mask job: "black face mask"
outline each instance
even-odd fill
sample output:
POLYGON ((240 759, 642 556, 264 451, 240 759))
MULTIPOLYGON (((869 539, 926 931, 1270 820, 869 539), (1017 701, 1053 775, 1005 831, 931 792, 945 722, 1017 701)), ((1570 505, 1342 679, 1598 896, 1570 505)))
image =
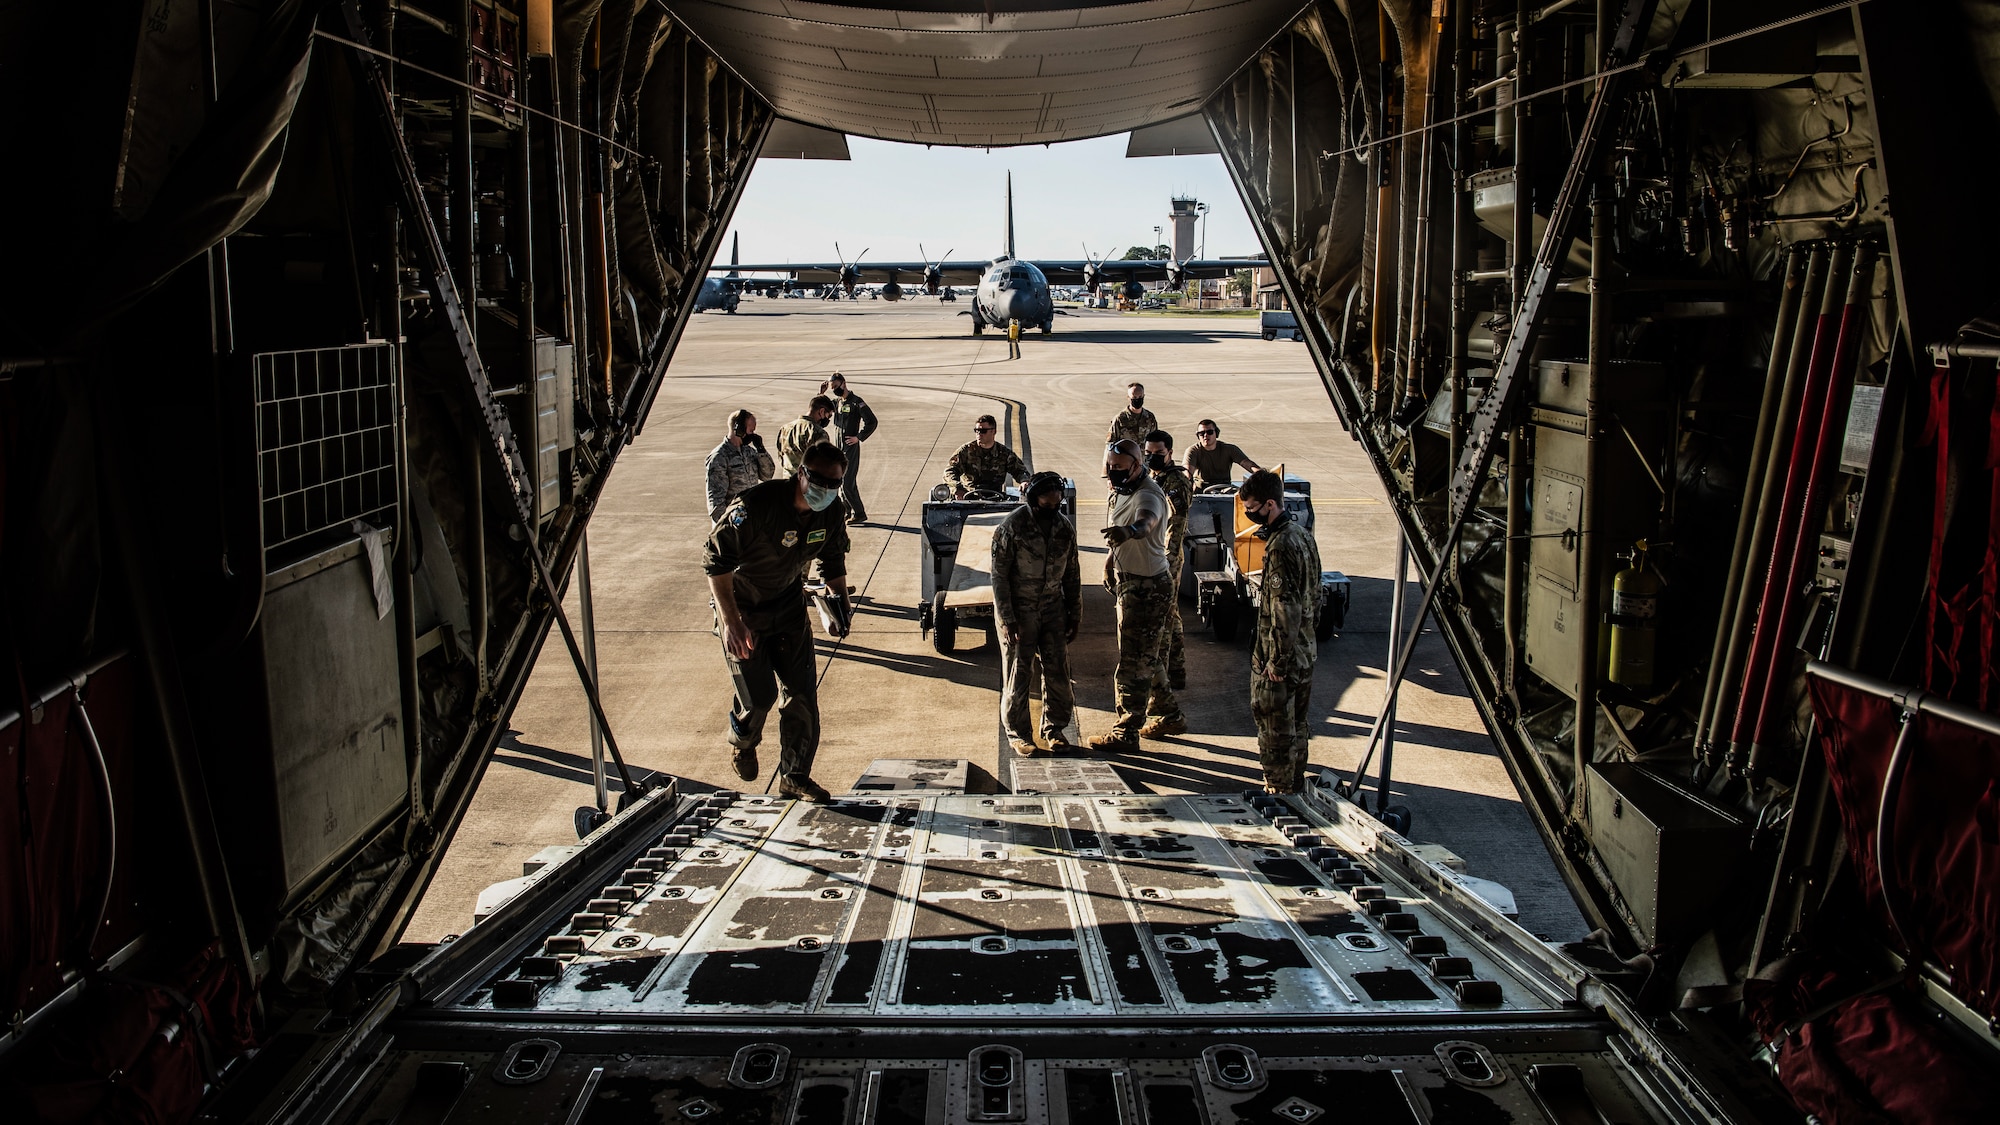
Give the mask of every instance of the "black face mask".
POLYGON ((1135 412, 1143 408, 1145 400, 1145 396, 1142 395, 1133 397, 1129 400, 1131 410, 1135 412))
POLYGON ((1123 488, 1128 482, 1131 476, 1130 470, 1123 468, 1107 468, 1106 473, 1106 478, 1114 488, 1123 488))
POLYGON ((1147 455, 1146 464, 1147 468, 1155 472, 1164 472, 1170 467, 1171 463, 1166 454, 1155 453, 1147 455))
POLYGON ((1254 523, 1260 526, 1268 526, 1273 517, 1260 510, 1251 510, 1246 508, 1245 513, 1246 517, 1254 523))
POLYGON ((1057 509, 1045 507, 1037 503, 1032 509, 1034 518, 1041 522, 1046 523, 1052 522, 1057 514, 1057 509))

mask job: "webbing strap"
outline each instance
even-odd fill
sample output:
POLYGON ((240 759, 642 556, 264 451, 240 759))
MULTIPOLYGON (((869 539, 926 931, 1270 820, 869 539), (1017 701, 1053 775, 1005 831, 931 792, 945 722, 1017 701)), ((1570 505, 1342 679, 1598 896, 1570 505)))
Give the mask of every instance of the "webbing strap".
POLYGON ((1941 691, 1937 675, 1937 666, 1944 663, 1955 676, 1955 653, 1940 653, 1936 637, 1938 616, 1947 609, 1940 585, 1943 551, 1949 515, 1948 491, 1950 448, 1950 428, 1948 410, 1952 364, 1947 356, 1939 355, 1935 361, 1930 385, 1929 406, 1922 442, 1936 445, 1932 530, 1926 581, 1924 636, 1923 688, 1928 691, 1941 691))
POLYGON ((1989 473, 1989 502, 1986 549, 1980 573, 1979 651, 1978 655, 1979 683, 1978 703, 1982 710, 1991 709, 1994 680, 1996 618, 2000 618, 2000 365, 1996 365, 1992 405, 1989 412, 1985 466, 1989 473))

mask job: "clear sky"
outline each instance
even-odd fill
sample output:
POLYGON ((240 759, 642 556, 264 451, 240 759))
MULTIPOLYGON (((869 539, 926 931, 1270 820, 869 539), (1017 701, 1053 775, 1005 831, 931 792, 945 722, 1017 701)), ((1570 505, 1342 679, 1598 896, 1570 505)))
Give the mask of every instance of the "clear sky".
MULTIPOLYGON (((868 260, 918 260, 920 242, 933 258, 985 259, 1002 253, 1006 173, 1013 172, 1017 251, 1025 258, 1079 259, 1086 243, 1093 256, 1121 257, 1129 247, 1152 244, 1154 226, 1166 227, 1170 197, 1189 194, 1213 207, 1207 219, 1207 256, 1261 254, 1260 246, 1219 155, 1125 158, 1126 135, 1052 145, 985 150, 919 146, 849 137, 851 162, 762 159, 753 171, 732 222, 746 262, 832 260, 836 240, 849 261, 866 250, 868 260)), ((716 262, 727 262, 726 239, 716 262)))

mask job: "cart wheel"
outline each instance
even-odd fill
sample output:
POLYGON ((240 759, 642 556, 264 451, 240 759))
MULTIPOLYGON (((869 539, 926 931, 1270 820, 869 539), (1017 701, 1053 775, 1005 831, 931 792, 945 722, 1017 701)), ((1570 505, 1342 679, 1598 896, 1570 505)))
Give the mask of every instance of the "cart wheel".
POLYGON ((1210 622, 1216 640, 1223 643, 1231 643, 1236 639, 1239 622, 1240 602, 1234 591, 1224 589, 1218 593, 1211 607, 1210 622))
POLYGON ((1302 330, 1294 330, 1291 336, 1292 341, 1297 342, 1301 342, 1305 339, 1302 330))
POLYGON ((957 614, 955 609, 944 605, 944 595, 941 590, 935 600, 932 612, 932 643, 935 651, 941 654, 948 654, 953 651, 957 622, 957 614))
POLYGON ((1276 340, 1276 331, 1267 329, 1261 333, 1262 339, 1267 342, 1276 340))
POLYGON ((1383 810, 1377 817, 1383 824, 1400 835, 1408 836, 1414 819, 1412 811, 1408 806, 1396 805, 1383 810))

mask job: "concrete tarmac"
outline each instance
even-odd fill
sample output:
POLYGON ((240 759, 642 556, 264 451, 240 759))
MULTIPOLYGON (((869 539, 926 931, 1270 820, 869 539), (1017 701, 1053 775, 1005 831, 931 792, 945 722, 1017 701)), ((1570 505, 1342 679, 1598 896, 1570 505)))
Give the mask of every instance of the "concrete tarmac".
MULTIPOLYGON (((968 758, 990 785, 1007 776, 998 732, 999 651, 980 629, 961 629, 951 655, 938 655, 918 630, 920 506, 980 414, 993 413, 1007 442, 1036 470, 1055 470, 1077 479, 1085 619, 1071 657, 1083 737, 1106 732, 1113 716, 1114 610, 1102 578, 1103 438, 1131 380, 1146 384, 1147 402, 1183 453, 1204 416, 1259 463, 1312 480, 1322 564, 1353 578, 1353 605, 1343 632, 1322 646, 1313 691, 1312 765, 1353 768, 1382 699, 1396 530, 1383 491, 1359 446, 1345 435, 1302 343, 1261 341, 1254 318, 1123 315, 1085 310, 1058 318, 1054 336, 1025 335, 1020 360, 1010 360, 1004 333, 973 339, 962 304, 746 299, 738 315, 702 314, 688 326, 639 441, 622 456, 589 528, 597 649, 605 706, 621 749, 633 765, 677 775, 692 789, 764 790, 777 760, 776 716, 761 750, 764 775, 752 785, 735 778, 724 739, 731 693, 699 563, 707 532, 702 467, 734 408, 751 408, 768 445, 836 369, 875 410, 882 428, 865 446, 860 485, 871 523, 851 529, 850 583, 857 588, 854 628, 845 641, 819 640, 823 734, 814 777, 840 794, 877 758, 968 758)), ((1478 718, 1445 645, 1432 633, 1421 643, 1399 702, 1393 800, 1414 810, 1413 839, 1443 844, 1467 860, 1469 872, 1510 886, 1528 930, 1566 941, 1585 929, 1478 718)), ((547 643, 472 805, 406 937, 427 942, 466 928, 481 888, 521 874, 521 862, 548 844, 574 844, 573 809, 592 802, 588 706, 563 646, 547 643)), ((1184 602, 1189 687, 1180 694, 1190 731, 1112 760, 1136 792, 1238 791, 1262 784, 1248 697, 1248 640, 1218 644, 1184 602)))

